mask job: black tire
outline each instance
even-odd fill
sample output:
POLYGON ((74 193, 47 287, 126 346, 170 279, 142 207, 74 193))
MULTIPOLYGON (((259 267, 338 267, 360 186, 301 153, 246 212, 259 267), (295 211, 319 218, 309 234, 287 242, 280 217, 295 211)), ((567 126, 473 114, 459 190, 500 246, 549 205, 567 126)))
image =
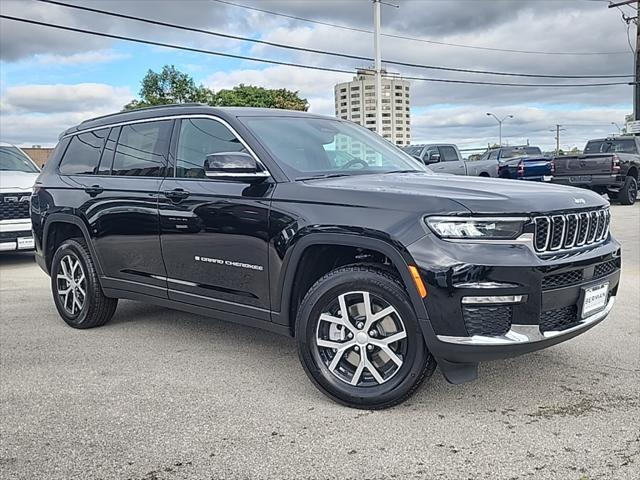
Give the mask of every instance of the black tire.
POLYGON ((92 328, 103 325, 111 319, 117 307, 117 299, 106 297, 101 288, 94 262, 83 238, 65 240, 58 248, 54 255, 51 266, 51 285, 56 309, 65 322, 72 327, 80 329, 92 328), (65 287, 71 289, 71 299, 68 294, 64 294, 65 287), (73 279, 75 288, 68 279, 70 275, 73 279), (75 268, 72 273, 69 267, 70 262, 75 268))
POLYGON ((307 293, 301 303, 296 320, 296 338, 299 357, 306 373, 318 389, 337 402, 350 407, 366 409, 384 409, 398 404, 410 397, 435 370, 436 361, 427 349, 415 314, 408 296, 401 282, 393 275, 382 269, 366 265, 352 265, 333 270, 318 280, 307 293), (333 334, 341 334, 344 344, 363 341, 362 331, 356 326, 365 322, 353 315, 353 308, 360 309, 357 296, 364 291, 369 295, 371 311, 380 311, 392 307, 395 311, 375 321, 370 328, 367 342, 382 342, 394 335, 386 335, 385 326, 393 325, 397 333, 401 324, 407 335, 403 338, 388 345, 401 363, 391 362, 391 357, 386 354, 382 355, 381 349, 368 343, 362 343, 362 348, 350 347, 340 357, 339 368, 329 369, 338 353, 336 349, 318 346, 319 338, 328 329, 335 328, 333 334), (340 296, 349 292, 353 292, 343 298, 349 314, 350 327, 335 324, 331 321, 321 320, 320 316, 337 303, 340 296), (376 371, 382 383, 372 373, 368 366, 362 368, 350 363, 349 359, 358 358, 358 366, 363 360, 360 350, 376 371), (353 383, 359 368, 360 372, 355 385, 348 383, 349 372, 353 383), (389 360, 378 370, 374 363, 380 364, 385 358, 389 360), (352 341, 345 337, 355 331, 352 341))
POLYGON ((626 177, 625 182, 621 188, 617 196, 617 200, 623 205, 633 205, 636 200, 638 192, 638 187, 637 180, 630 175, 626 177))

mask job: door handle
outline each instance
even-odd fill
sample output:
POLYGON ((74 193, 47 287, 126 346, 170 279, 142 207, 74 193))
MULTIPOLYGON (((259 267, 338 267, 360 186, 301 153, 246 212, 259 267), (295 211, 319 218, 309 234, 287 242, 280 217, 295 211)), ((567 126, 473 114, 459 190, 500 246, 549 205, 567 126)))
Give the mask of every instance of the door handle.
POLYGON ((91 196, 95 196, 102 193, 105 190, 99 185, 93 185, 89 187, 87 187, 83 190, 91 196))
POLYGON ((191 193, 180 188, 176 188, 178 189, 164 191, 163 194, 168 198, 172 200, 179 201, 187 198, 190 194, 191 193))

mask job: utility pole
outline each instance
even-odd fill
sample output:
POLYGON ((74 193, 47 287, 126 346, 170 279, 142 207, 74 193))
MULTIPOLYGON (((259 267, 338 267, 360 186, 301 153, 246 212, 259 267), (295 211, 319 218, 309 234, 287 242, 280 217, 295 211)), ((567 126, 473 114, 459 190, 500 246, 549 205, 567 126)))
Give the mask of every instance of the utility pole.
POLYGON ((374 53, 375 63, 374 67, 375 71, 375 84, 376 106, 376 131, 379 135, 383 136, 382 121, 382 76, 381 57, 380 40, 381 18, 381 0, 373 0, 374 16, 374 53))
MULTIPOLYGON (((556 156, 560 155, 559 154, 560 146, 560 133, 561 131, 565 131, 567 129, 561 128, 563 126, 559 124, 555 124, 555 132, 556 148, 556 156)), ((554 130, 550 130, 553 132, 554 130)))
POLYGON ((638 15, 640 11, 640 0, 632 0, 610 1, 608 8, 618 8, 622 6, 635 4, 636 13, 636 17, 628 17, 623 11, 622 16, 623 20, 628 24, 633 21, 636 26, 636 44, 634 54, 634 74, 635 76, 633 84, 633 106, 634 104, 633 116, 635 121, 640 121, 640 28, 638 28, 638 15))

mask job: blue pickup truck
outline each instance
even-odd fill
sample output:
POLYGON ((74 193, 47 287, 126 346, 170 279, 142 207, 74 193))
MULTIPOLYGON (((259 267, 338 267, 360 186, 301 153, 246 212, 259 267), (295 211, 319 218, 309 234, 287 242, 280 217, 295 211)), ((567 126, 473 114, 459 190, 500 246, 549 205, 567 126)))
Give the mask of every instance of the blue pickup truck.
POLYGON ((482 155, 479 159, 467 161, 469 171, 481 171, 480 176, 487 176, 511 179, 516 179, 551 182, 555 169, 553 159, 543 155, 539 147, 524 145, 526 146, 507 146, 490 149, 482 155))

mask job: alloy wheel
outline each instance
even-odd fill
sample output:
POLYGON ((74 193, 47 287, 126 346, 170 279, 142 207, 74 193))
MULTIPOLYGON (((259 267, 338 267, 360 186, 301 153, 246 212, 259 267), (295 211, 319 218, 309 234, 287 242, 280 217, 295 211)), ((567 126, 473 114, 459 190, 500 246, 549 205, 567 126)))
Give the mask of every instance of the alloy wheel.
POLYGON ((397 373, 402 365, 407 352, 407 334, 403 321, 396 309, 384 299, 367 291, 352 291, 338 296, 319 317, 316 333, 316 345, 321 359, 329 371, 340 380, 353 386, 364 387, 375 386, 385 383, 397 373))
POLYGON ((57 293, 66 312, 72 315, 78 314, 82 309, 85 303, 87 286, 85 273, 79 259, 73 255, 67 254, 61 259, 59 271, 57 275, 57 293))

